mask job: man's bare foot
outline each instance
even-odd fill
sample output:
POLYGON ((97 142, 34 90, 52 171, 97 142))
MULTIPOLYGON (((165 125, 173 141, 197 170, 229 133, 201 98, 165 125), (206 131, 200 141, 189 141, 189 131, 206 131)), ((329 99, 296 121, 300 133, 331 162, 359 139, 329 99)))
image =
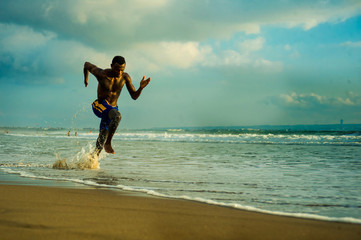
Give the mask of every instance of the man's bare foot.
POLYGON ((115 153, 111 145, 111 143, 105 143, 104 146, 104 150, 108 153, 115 154, 115 153))

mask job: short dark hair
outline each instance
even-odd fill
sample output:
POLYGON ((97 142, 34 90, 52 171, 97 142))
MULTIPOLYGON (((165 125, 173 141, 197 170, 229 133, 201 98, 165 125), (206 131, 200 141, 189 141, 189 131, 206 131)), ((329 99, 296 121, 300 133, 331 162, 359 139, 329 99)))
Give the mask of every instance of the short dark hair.
POLYGON ((116 63, 121 64, 119 65, 125 64, 125 60, 124 57, 120 56, 115 56, 112 61, 112 64, 116 63))

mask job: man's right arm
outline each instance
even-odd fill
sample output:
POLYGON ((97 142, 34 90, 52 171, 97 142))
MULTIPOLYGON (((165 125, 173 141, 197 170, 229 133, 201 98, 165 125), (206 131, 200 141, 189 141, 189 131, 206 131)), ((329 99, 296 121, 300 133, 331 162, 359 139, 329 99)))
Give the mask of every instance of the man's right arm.
POLYGON ((92 73, 98 80, 98 77, 100 73, 101 69, 100 69, 95 65, 88 62, 85 62, 84 65, 84 70, 83 68, 84 76, 84 83, 86 88, 88 84, 88 80, 89 72, 92 73))

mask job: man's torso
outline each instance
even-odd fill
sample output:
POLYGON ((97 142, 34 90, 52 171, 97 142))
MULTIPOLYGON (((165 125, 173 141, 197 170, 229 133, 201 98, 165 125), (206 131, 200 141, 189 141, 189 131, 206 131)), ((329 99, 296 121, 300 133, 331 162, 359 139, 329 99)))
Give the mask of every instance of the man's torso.
POLYGON ((98 79, 99 84, 98 85, 98 89, 97 93, 99 101, 100 100, 106 100, 108 101, 110 105, 115 106, 117 105, 117 101, 121 92, 122 89, 125 83, 125 76, 124 78, 125 73, 118 77, 114 77, 110 76, 108 69, 107 69, 103 71, 103 73, 97 78, 101 78, 102 79, 98 79))

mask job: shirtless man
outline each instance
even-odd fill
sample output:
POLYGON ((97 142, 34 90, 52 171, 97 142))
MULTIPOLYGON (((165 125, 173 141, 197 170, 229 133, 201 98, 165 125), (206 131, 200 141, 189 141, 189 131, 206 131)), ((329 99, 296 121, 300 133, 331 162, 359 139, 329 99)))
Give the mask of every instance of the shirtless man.
POLYGON ((94 114, 101 119, 99 135, 96 144, 95 154, 99 155, 104 146, 105 152, 115 154, 111 144, 112 139, 115 132, 121 119, 121 115, 118 110, 117 101, 125 83, 127 88, 127 89, 133 99, 136 100, 140 95, 142 91, 150 82, 150 78, 146 79, 144 75, 140 83, 140 88, 136 90, 132 83, 130 76, 124 72, 126 64, 124 58, 120 56, 115 56, 112 61, 110 69, 101 69, 94 65, 88 62, 85 62, 84 67, 84 83, 87 88, 89 72, 93 74, 98 81, 97 98, 92 105, 94 114))

